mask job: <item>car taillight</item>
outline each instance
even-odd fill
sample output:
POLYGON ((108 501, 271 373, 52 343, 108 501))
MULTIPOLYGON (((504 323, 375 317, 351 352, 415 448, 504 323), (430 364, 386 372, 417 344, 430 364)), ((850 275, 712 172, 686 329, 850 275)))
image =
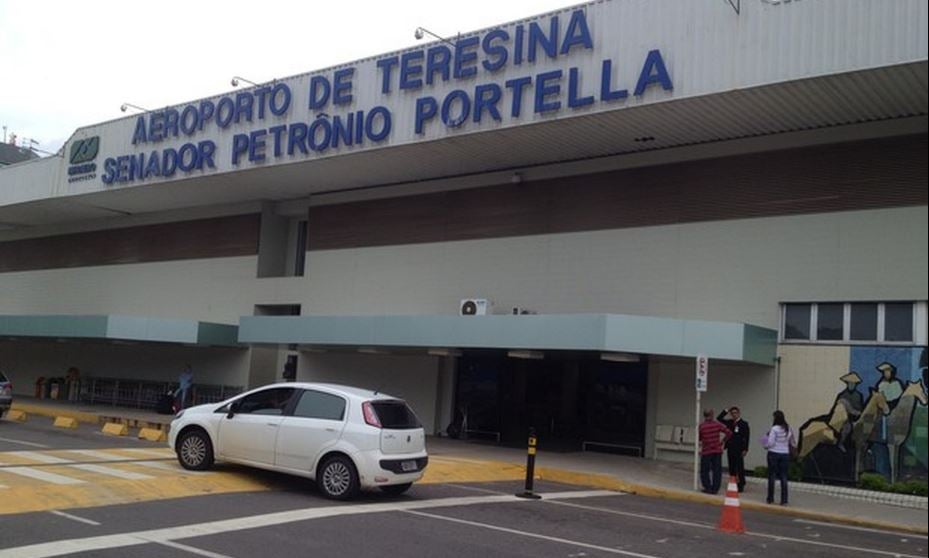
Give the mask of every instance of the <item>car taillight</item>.
POLYGON ((378 428, 382 427, 381 423, 370 401, 362 403, 362 407, 364 419, 367 424, 378 428))

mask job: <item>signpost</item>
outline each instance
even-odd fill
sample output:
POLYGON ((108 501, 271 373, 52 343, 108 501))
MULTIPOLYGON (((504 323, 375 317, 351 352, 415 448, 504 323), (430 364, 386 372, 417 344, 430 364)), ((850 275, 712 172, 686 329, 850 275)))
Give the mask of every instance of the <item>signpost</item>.
POLYGON ((708 380, 708 357, 702 354, 697 356, 696 360, 695 397, 695 425, 694 448, 694 491, 699 489, 700 444, 699 435, 699 428, 701 421, 701 394, 707 390, 708 380))

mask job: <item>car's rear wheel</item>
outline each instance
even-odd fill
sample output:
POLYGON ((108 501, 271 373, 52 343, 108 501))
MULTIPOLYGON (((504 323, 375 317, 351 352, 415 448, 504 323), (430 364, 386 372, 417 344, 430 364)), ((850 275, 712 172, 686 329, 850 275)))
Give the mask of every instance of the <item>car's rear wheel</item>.
POLYGON ((412 483, 405 483, 401 484, 380 486, 380 490, 386 494, 393 496, 398 496, 402 494, 408 490, 412 485, 412 483))
POLYGON ((208 469, 213 465, 214 459, 212 444, 207 433, 200 429, 193 429, 183 433, 178 441, 176 450, 179 462, 183 468, 190 470, 196 470, 200 471, 208 469))
POLYGON ((317 478, 317 483, 320 491, 327 498, 338 500, 347 500, 352 498, 359 492, 359 479, 357 471, 351 460, 344 456, 337 455, 329 458, 321 465, 317 478))

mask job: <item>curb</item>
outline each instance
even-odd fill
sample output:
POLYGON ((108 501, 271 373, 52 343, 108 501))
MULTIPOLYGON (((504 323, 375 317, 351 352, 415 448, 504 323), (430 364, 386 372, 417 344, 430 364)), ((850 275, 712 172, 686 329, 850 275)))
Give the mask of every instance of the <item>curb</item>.
MULTIPOLYGON (((722 498, 702 494, 633 483, 605 475, 581 473, 544 467, 536 469, 538 478, 567 484, 580 485, 610 490, 616 490, 637 495, 670 500, 722 506, 722 498)), ((741 508, 754 511, 861 527, 924 535, 929 534, 929 530, 925 528, 864 519, 821 512, 742 501, 741 508)))
POLYGON ((96 424, 119 423, 134 428, 146 428, 167 431, 169 424, 165 423, 152 422, 139 419, 73 410, 63 408, 16 402, 14 402, 11 408, 29 414, 54 418, 59 417, 70 418, 82 423, 96 424))
MULTIPOLYGON (((819 494, 837 498, 848 499, 895 506, 905 508, 926 510, 929 506, 929 500, 925 496, 868 490, 863 489, 801 482, 790 482, 791 490, 813 494, 819 494)), ((749 477, 748 482, 761 485, 765 485, 767 481, 756 477, 749 477)))

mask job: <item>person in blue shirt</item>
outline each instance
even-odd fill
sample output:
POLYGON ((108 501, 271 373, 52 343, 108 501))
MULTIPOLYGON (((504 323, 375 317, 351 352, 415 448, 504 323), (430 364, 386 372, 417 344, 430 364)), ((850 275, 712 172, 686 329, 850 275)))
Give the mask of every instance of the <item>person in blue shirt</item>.
POLYGON ((186 406, 186 401, 188 393, 191 389, 193 382, 193 376, 191 364, 186 364, 178 379, 179 385, 176 396, 178 410, 184 409, 186 406))

